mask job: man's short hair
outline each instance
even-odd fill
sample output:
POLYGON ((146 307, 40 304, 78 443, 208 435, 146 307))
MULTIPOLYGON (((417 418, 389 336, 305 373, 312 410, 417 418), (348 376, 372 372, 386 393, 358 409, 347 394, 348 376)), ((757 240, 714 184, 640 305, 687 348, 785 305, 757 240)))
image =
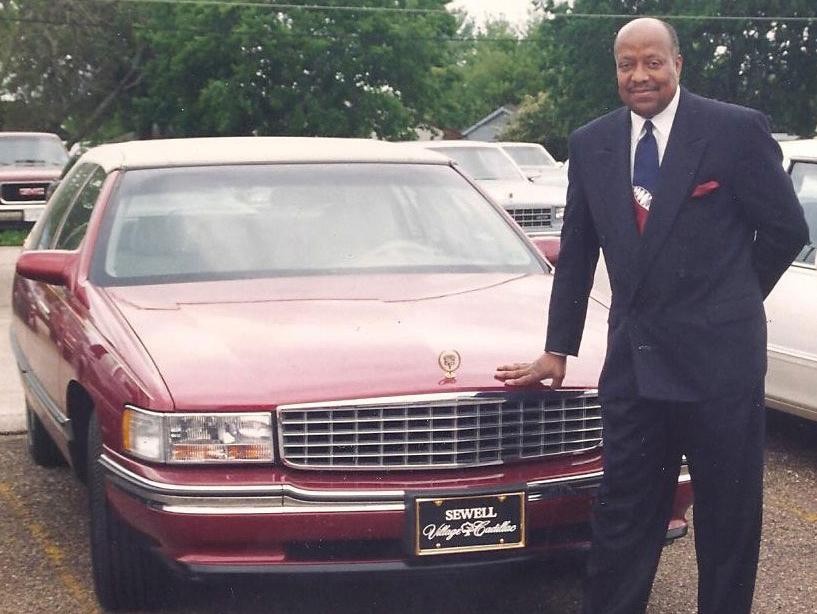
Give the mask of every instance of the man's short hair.
POLYGON ((667 31, 670 37, 671 42, 672 50, 675 55, 680 55, 680 45, 678 36, 677 32, 673 26, 669 23, 663 20, 659 20, 663 24, 667 31))
MULTIPOLYGON (((661 23, 666 30, 670 38, 672 52, 676 55, 680 55, 680 47, 679 38, 676 30, 671 24, 664 20, 655 18, 655 20, 661 23)), ((621 28, 619 28, 613 42, 613 51, 615 55, 615 46, 618 39, 618 34, 621 28)))

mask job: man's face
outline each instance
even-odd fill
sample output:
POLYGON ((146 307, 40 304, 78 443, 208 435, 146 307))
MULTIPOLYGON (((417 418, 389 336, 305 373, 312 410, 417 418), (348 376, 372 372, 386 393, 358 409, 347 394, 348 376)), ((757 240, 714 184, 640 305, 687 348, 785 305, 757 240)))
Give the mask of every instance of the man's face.
POLYGON ((617 68, 618 89, 620 97, 624 104, 637 114, 646 118, 651 118, 665 109, 672 99, 678 85, 682 63, 682 57, 673 51, 670 35, 661 24, 645 20, 641 22, 632 22, 621 30, 617 39, 614 52, 617 68))

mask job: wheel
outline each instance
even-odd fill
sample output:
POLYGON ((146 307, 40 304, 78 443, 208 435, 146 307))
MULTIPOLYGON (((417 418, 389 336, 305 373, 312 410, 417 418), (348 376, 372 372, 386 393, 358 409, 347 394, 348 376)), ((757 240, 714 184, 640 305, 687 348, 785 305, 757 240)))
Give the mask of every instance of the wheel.
POLYGON ((101 605, 108 611, 133 610, 155 610, 164 603, 165 585, 162 565, 150 551, 144 539, 122 522, 108 504, 106 495, 104 471, 97 461, 102 452, 101 435, 96 414, 92 414, 88 428, 88 440, 87 468, 89 495, 92 570, 97 597, 101 605))
POLYGON ((35 413, 28 402, 26 402, 27 444, 28 452, 35 463, 40 466, 49 467, 64 465, 65 461, 59 449, 50 435, 46 430, 41 420, 35 413))

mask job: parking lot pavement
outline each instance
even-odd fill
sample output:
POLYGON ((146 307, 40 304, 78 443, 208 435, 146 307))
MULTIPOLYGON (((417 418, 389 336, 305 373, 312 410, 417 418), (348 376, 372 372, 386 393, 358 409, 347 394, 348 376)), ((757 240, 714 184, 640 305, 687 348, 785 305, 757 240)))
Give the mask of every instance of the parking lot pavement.
POLYGON ((19 247, 0 247, 0 434, 7 433, 20 433, 25 431, 24 399, 17 368, 12 354, 9 336, 9 328, 11 320, 11 284, 15 262, 20 249, 19 247))
MULTIPOLYGON (((506 570, 497 574, 460 573, 452 576, 432 577, 381 576, 374 574, 341 577, 271 578, 214 581, 203 584, 174 581, 170 590, 177 596, 175 604, 161 611, 170 614, 261 614, 313 614, 322 613, 409 614, 421 611, 431 614, 465 614, 533 612, 544 614, 571 614, 579 609, 582 577, 582 565, 574 558, 506 570)), ((0 587, 0 614, 15 612, 85 614, 97 612, 92 585, 88 547, 86 492, 66 467, 45 469, 34 465, 27 456, 23 435, 0 436, 0 587)), ((763 545, 753 614, 815 614, 817 610, 817 477, 817 424, 774 413, 770 416, 763 545)), ((696 610, 696 576, 693 540, 689 536, 668 547, 663 554, 647 614, 693 614, 696 610)))

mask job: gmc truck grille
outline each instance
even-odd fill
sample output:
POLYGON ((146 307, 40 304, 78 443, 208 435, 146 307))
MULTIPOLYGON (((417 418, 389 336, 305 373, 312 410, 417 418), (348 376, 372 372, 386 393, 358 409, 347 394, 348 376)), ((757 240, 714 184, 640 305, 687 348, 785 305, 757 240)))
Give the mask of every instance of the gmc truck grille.
POLYGON ((46 200, 46 191, 50 182, 9 182, 0 185, 0 203, 7 205, 34 204, 44 203, 46 200))

